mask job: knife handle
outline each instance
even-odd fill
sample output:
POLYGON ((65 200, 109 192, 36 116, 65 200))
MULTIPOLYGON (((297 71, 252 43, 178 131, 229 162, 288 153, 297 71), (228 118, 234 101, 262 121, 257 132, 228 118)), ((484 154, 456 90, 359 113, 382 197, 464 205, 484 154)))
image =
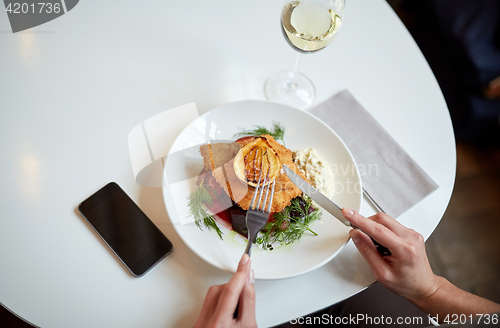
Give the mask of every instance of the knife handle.
POLYGON ((379 243, 371 237, 370 238, 374 244, 377 250, 381 255, 382 257, 387 256, 393 255, 392 254, 389 249, 379 243))
MULTIPOLYGON (((369 236, 371 240, 374 244, 377 250, 380 254, 383 257, 392 255, 392 254, 389 249, 379 243, 370 236, 369 236)), ((351 225, 352 227, 361 231, 358 227, 351 225)))

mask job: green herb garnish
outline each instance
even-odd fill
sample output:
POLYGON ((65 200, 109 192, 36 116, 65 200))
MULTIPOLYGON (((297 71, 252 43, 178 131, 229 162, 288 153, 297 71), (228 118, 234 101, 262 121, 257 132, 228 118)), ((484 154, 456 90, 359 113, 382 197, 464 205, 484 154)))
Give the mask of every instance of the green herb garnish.
POLYGON ((241 129, 241 132, 237 133, 234 137, 253 136, 259 136, 267 134, 273 136, 274 139, 279 140, 281 140, 285 145, 284 138, 285 130, 283 126, 279 123, 277 123, 273 121, 273 124, 272 131, 263 126, 254 126, 254 128, 245 130, 246 129, 241 129))
POLYGON ((203 230, 202 225, 210 230, 212 229, 216 231, 218 235, 221 240, 223 239, 223 234, 217 225, 214 217, 206 212, 206 206, 212 206, 212 197, 215 196, 210 193, 207 187, 203 185, 204 180, 202 180, 198 187, 188 198, 188 205, 190 208, 190 215, 195 219, 195 223, 197 227, 203 230))
POLYGON ((278 242, 282 245, 287 245, 298 241, 306 231, 308 231, 317 236, 317 234, 309 228, 310 224, 321 217, 321 212, 316 209, 309 214, 312 203, 312 199, 306 196, 305 201, 298 197, 291 200, 291 204, 278 213, 274 214, 274 219, 272 222, 268 222, 262 231, 260 236, 256 239, 256 243, 261 245, 264 250, 272 250, 273 248, 272 244, 278 242))

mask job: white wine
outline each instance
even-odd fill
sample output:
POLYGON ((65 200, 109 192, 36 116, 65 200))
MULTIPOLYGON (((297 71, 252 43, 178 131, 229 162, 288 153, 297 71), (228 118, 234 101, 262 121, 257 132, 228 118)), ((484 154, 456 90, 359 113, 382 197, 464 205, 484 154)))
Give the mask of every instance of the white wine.
POLYGON ((285 35, 291 46, 302 52, 307 53, 317 51, 324 48, 332 42, 341 25, 341 18, 336 12, 323 6, 305 1, 292 1, 285 5, 283 9, 281 18, 283 34, 285 35))

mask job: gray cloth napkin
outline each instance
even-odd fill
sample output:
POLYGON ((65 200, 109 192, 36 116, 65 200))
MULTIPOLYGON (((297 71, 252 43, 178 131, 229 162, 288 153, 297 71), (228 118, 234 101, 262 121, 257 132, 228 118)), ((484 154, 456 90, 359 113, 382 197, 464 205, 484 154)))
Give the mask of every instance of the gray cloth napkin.
POLYGON ((438 186, 423 170, 363 107, 357 101, 348 90, 343 90, 331 98, 309 110, 313 114, 330 126, 343 140, 353 155, 360 170, 363 187, 375 202, 388 214, 395 218, 402 214, 438 188, 438 186))

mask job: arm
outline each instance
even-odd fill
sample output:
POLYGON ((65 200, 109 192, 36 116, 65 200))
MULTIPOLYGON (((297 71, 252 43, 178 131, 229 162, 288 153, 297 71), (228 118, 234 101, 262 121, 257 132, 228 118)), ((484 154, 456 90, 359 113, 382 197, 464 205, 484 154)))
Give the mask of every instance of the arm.
POLYGON ((438 318, 444 319, 448 315, 457 314, 474 315, 500 312, 500 305, 488 300, 467 292, 455 286, 443 277, 437 277, 437 283, 436 290, 433 294, 411 300, 410 301, 424 312, 429 314, 433 317, 438 316, 438 318))
POLYGON ((376 279, 385 287, 391 291, 409 300, 424 312, 434 317, 437 315, 439 319, 443 319, 449 314, 459 314, 473 315, 500 312, 500 305, 462 290, 452 284, 442 277, 436 276, 431 269, 425 250, 424 238, 415 231, 405 227, 389 216, 383 213, 378 213, 368 219, 349 209, 343 209, 344 216, 355 226, 362 230, 355 229, 351 230, 350 235, 359 251, 368 263, 376 279), (368 234, 389 249, 393 255, 384 257, 378 253, 368 234))

